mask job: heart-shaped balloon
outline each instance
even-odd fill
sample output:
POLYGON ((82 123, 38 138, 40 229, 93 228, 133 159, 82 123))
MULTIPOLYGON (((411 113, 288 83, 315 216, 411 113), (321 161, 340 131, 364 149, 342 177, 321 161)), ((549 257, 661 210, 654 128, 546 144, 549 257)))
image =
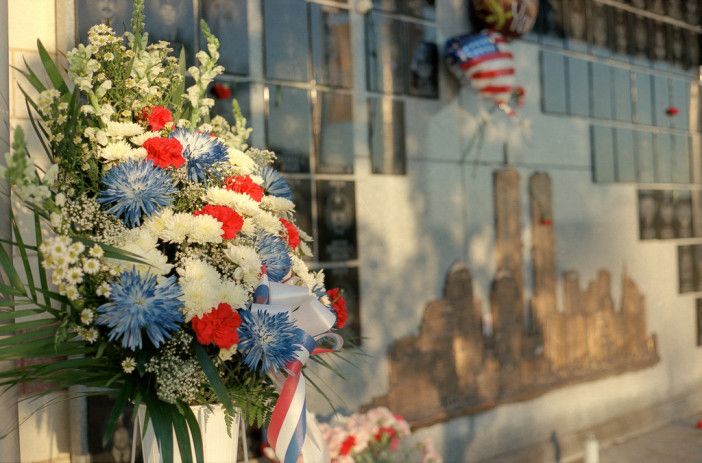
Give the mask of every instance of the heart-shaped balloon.
POLYGON ((504 37, 500 33, 483 31, 479 33, 458 36, 450 39, 446 42, 444 55, 445 59, 453 73, 461 80, 469 82, 473 89, 481 96, 491 100, 500 105, 507 105, 515 93, 515 70, 513 56, 504 37))

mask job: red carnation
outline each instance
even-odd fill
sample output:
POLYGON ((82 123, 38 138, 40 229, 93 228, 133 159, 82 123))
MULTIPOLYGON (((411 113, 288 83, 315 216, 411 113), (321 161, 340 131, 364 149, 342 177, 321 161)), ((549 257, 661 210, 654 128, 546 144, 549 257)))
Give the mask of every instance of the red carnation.
POLYGON ((166 108, 162 106, 155 106, 144 109, 144 113, 148 123, 150 130, 155 131, 159 131, 163 129, 166 124, 173 121, 172 113, 166 108))
POLYGON ((342 443, 339 452, 340 455, 343 456, 349 455, 356 443, 356 440, 354 436, 348 436, 342 443))
POLYGON ((373 438, 377 441, 381 441, 386 435, 391 439, 395 438, 397 436, 397 432, 394 428, 390 427, 380 427, 373 438))
POLYGON ((223 230, 222 237, 224 240, 234 239, 243 226, 244 222, 243 218, 235 211, 229 207, 220 205, 206 205, 200 210, 193 212, 195 216, 204 214, 212 216, 220 222, 223 230))
POLYGON ((241 324, 241 319, 238 313, 228 304, 224 303, 220 303, 217 308, 206 314, 201 317, 196 317, 192 319, 191 324, 199 343, 205 345, 213 343, 218 347, 222 349, 228 349, 238 342, 238 336, 237 329, 241 324))
POLYGON ((212 92, 217 99, 224 100, 231 98, 233 93, 231 88, 227 85, 220 83, 215 83, 212 88, 212 92))
POLYGON ((338 329, 342 329, 344 326, 348 318, 347 308, 347 304, 342 294, 342 290, 339 288, 335 288, 327 290, 327 295, 331 301, 332 307, 337 316, 336 325, 338 329))
POLYGON ((180 168, 186 161, 182 154, 183 148, 181 144, 177 139, 169 138, 154 137, 149 139, 144 142, 143 146, 146 150, 148 154, 146 159, 153 161, 156 166, 162 168, 173 167, 180 168))
POLYGON ((260 202, 264 194, 264 189, 253 181, 247 174, 246 176, 228 177, 224 183, 225 188, 231 191, 249 195, 254 201, 260 202))
POLYGON ((300 236, 299 231, 296 226, 284 218, 279 219, 285 229, 287 237, 287 241, 289 245, 292 249, 296 249, 300 243, 300 236))

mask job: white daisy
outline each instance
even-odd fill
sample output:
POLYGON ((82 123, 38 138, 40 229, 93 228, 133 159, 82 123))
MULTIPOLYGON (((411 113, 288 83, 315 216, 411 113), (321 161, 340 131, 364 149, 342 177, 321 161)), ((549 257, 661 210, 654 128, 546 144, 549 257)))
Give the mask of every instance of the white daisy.
POLYGON ((92 310, 86 308, 81 311, 81 322, 85 325, 89 325, 93 322, 94 318, 94 314, 92 310))
POLYGON ((121 362, 121 366, 124 372, 128 374, 132 373, 136 368, 136 362, 134 358, 132 357, 127 357, 121 362))

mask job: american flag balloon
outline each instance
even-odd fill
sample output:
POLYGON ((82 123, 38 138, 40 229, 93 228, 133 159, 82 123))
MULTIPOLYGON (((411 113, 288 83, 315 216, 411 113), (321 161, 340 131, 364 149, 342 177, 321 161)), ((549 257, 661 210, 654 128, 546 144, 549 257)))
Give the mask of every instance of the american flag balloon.
POLYGON ((445 47, 445 58, 450 68, 459 79, 468 81, 474 90, 484 97, 492 100, 498 105, 507 105, 516 89, 515 84, 515 71, 513 57, 504 38, 500 33, 484 31, 479 33, 458 36, 447 40, 445 47))

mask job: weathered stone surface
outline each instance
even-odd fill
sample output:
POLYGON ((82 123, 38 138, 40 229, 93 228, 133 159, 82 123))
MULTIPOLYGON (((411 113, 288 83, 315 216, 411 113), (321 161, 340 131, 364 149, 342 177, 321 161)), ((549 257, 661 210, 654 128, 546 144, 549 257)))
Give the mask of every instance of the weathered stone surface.
POLYGON ((497 271, 490 293, 491 330, 484 330, 481 304, 474 296, 470 271, 463 263, 452 266, 447 277, 443 298, 426 304, 418 334, 397 340, 389 349, 389 394, 374 400, 372 405, 384 404, 404 416, 415 426, 427 425, 469 413, 475 413, 505 402, 529 399, 560 386, 651 366, 658 361, 655 335, 648 335, 645 316, 645 299, 634 282, 625 272, 622 277, 622 300, 617 311, 611 295, 611 274, 604 269, 582 290, 576 270, 563 273, 563 310, 559 311, 556 305, 553 229, 542 229, 544 214, 551 216, 550 181, 547 174, 536 174, 530 178, 530 208, 532 223, 534 261, 534 298, 530 303, 531 313, 525 318, 519 213, 519 177, 515 170, 505 169, 495 174, 497 271))

